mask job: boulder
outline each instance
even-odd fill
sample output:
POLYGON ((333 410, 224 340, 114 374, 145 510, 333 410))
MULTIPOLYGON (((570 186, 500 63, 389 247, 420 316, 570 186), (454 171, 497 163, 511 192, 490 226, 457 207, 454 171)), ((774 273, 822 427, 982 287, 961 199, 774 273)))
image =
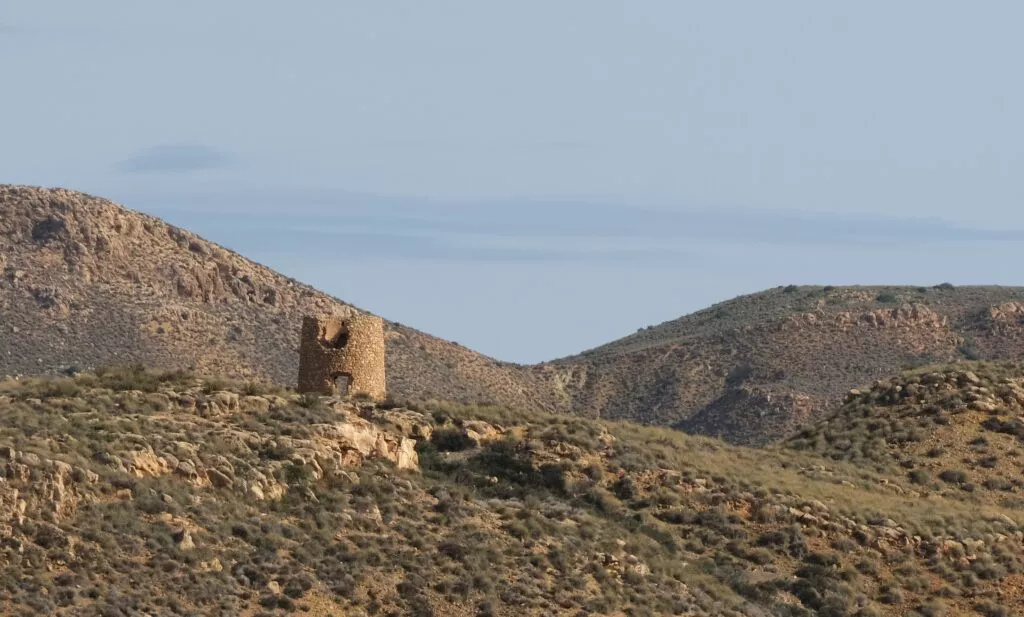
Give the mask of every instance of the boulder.
POLYGON ((171 472, 172 469, 165 458, 158 456, 151 450, 138 450, 125 453, 122 457, 125 465, 129 472, 137 477, 158 476, 164 475, 171 472))
POLYGON ((476 420, 463 422, 463 428, 469 438, 475 442, 478 446, 489 441, 500 439, 502 433, 499 429, 488 423, 476 420))
POLYGON ((265 413, 269 411, 271 407, 271 403, 268 399, 261 396, 245 396, 240 399, 240 408, 242 412, 251 413, 265 413))

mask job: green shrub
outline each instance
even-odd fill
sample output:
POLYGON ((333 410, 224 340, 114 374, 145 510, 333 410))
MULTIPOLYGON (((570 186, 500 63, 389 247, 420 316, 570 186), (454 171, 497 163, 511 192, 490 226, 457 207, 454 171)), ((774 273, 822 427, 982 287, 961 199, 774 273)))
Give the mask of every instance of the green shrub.
POLYGON ((904 599, 904 595, 902 591, 898 586, 890 584, 883 584, 879 590, 879 601, 891 605, 897 605, 902 603, 904 599))
POLYGON ((440 452, 458 452, 474 448, 477 444, 464 430, 453 428, 439 428, 434 431, 431 436, 431 442, 440 452))
POLYGON ((322 407, 321 396, 315 393, 303 393, 300 397, 298 403, 299 406, 306 409, 317 409, 322 407))
POLYGON ((940 600, 931 600, 922 605, 919 611, 924 617, 945 617, 947 614, 947 610, 945 604, 940 600))
POLYGON ((926 485, 930 483, 931 477, 927 471, 922 469, 916 469, 908 473, 909 480, 913 483, 919 485, 926 485))
POLYGON ((947 470, 939 473, 939 478, 945 482, 952 484, 961 484, 967 482, 968 478, 965 472, 957 470, 947 470))
POLYGON ((1013 491, 1014 486, 1012 482, 1004 478, 990 478, 985 480, 983 484, 986 489, 998 491, 1013 491))
POLYGON ((983 356, 974 343, 967 337, 965 337, 965 342, 961 345, 957 347, 957 352, 968 360, 975 361, 983 359, 983 356))
POLYGON ((1009 617, 1010 613, 1006 607, 1000 604, 987 600, 983 600, 976 604, 975 609, 980 613, 986 617, 1009 617))

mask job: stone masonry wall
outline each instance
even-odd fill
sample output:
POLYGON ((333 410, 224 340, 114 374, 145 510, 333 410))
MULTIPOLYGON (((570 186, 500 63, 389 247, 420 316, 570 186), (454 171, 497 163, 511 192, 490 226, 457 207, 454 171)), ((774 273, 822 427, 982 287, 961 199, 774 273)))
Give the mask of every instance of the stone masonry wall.
POLYGON ((302 324, 298 384, 298 391, 332 395, 337 393, 336 378, 343 375, 349 377, 348 392, 339 394, 363 395, 379 401, 386 398, 384 325, 381 318, 370 315, 358 315, 349 318, 327 317, 305 317, 302 324))

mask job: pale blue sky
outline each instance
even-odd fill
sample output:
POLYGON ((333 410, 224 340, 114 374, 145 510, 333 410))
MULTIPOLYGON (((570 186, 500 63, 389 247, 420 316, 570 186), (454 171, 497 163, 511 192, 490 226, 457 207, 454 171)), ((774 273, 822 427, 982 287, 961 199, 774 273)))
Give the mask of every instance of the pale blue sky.
POLYGON ((535 361, 572 353, 741 293, 789 283, 1017 283, 1024 215, 1024 86, 1018 78, 1024 4, 1006 1, 717 2, 576 0, 511 2, 394 0, 383 2, 218 0, 165 2, 0 0, 0 130, 0 181, 75 188, 109 197, 187 227, 374 312, 511 361, 535 361))

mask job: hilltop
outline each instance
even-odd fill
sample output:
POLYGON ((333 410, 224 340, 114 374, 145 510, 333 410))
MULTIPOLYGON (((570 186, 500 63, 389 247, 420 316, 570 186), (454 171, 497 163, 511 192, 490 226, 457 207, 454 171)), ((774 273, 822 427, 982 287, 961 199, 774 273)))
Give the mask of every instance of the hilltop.
MULTIPOLYGON (((1020 486, 933 491, 888 462, 886 448, 866 452, 875 465, 841 455, 842 432, 863 433, 859 418, 916 417, 892 406, 897 380, 855 397, 831 423, 787 445, 754 450, 666 429, 498 407, 427 403, 405 405, 297 395, 287 390, 183 373, 150 373, 136 368, 100 371, 73 378, 0 382, 0 613, 11 615, 496 615, 643 615, 788 616, 1017 615, 1024 604, 1024 515, 1019 501, 989 498, 985 490, 1020 496, 1020 486)), ((1012 423, 1018 408, 981 409, 1004 383, 1003 377, 976 367, 977 384, 957 373, 924 372, 919 381, 972 404, 980 413, 1012 423)))
POLYGON ((1019 359, 1024 353, 1024 288, 938 285, 927 287, 840 287, 786 286, 737 298, 670 322, 638 330, 635 334, 572 357, 550 362, 537 369, 554 385, 564 409, 681 428, 688 432, 719 436, 738 443, 762 444, 785 437, 837 408, 850 388, 868 385, 908 367, 980 359, 1019 359))
MULTIPOLYGON (((293 385, 297 377, 299 326, 303 315, 328 313, 345 316, 362 310, 280 274, 190 232, 100 198, 69 190, 0 185, 0 374, 49 374, 116 363, 139 363, 167 369, 193 369, 238 378, 293 385)), ((395 396, 421 399, 432 398, 534 405, 530 375, 511 366, 397 323, 386 322, 388 388, 395 396)))
MULTIPOLYGON (((1019 359, 1024 351, 1024 288, 937 285, 925 287, 782 287, 733 299, 571 357, 527 367, 504 363, 398 323, 386 321, 388 390, 395 399, 479 402, 676 427, 690 433, 718 436, 735 443, 764 444, 783 439, 836 410, 850 388, 868 385, 907 367, 940 362, 1019 359)), ((64 189, 0 186, 0 374, 54 374, 115 363, 139 362, 162 369, 191 369, 288 386, 296 379, 299 319, 314 313, 350 314, 363 311, 184 230, 102 199, 64 189)))
POLYGON ((1024 453, 1024 365, 1016 363, 969 363, 953 367, 933 367, 912 371, 878 382, 868 389, 850 391, 845 404, 826 420, 806 428, 784 444, 790 448, 815 452, 835 460, 844 460, 885 473, 903 475, 920 490, 943 494, 971 495, 972 499, 1024 510, 1024 481, 1021 477, 1024 453))

